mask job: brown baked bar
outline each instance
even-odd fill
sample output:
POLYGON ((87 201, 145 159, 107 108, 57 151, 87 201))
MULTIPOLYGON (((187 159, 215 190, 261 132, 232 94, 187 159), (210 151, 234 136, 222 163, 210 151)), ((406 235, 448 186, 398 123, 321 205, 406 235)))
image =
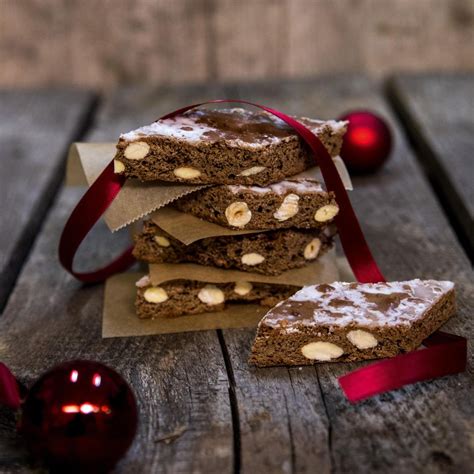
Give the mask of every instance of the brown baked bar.
POLYGON ((244 281, 232 283, 218 284, 210 284, 202 282, 183 280, 177 280, 163 283, 158 286, 152 286, 149 276, 145 276, 137 282, 136 312, 139 318, 148 318, 171 317, 208 312, 223 311, 228 303, 254 303, 270 307, 285 299, 296 291, 298 287, 287 285, 273 285, 261 283, 252 283, 244 281))
POLYGON ((294 227, 299 228, 323 228, 332 221, 339 211, 333 192, 326 192, 321 183, 312 179, 298 179, 282 181, 265 187, 236 185, 215 186, 203 189, 175 201, 173 205, 180 210, 191 214, 208 221, 232 228, 259 230, 277 229, 294 227))
MULTIPOLYGON (((255 112, 234 108, 235 109, 212 110, 196 109, 178 117, 162 120, 121 135, 114 163, 116 172, 131 178, 137 178, 143 181, 158 180, 199 184, 252 184, 265 185, 276 182, 305 170, 315 164, 314 159, 295 132, 282 121, 264 112, 255 112)), ((347 122, 313 120, 308 118, 297 118, 316 134, 333 157, 338 156, 342 143, 342 139, 347 127, 347 122)))
POLYGON ((259 324, 250 359, 251 363, 261 367, 283 365, 307 365, 319 362, 335 361, 339 362, 391 357, 401 352, 411 351, 419 347, 423 340, 436 330, 455 313, 455 299, 454 284, 448 281, 418 280, 372 284, 344 283, 338 282, 306 287, 269 311, 259 324))
POLYGON ((290 269, 299 268, 316 259, 332 247, 332 237, 328 231, 288 229, 251 234, 206 238, 195 242, 189 245, 184 244, 164 231, 151 220, 146 220, 142 232, 135 236, 135 246, 132 254, 139 260, 149 263, 192 263, 229 269, 235 269, 268 275, 278 275, 290 269))

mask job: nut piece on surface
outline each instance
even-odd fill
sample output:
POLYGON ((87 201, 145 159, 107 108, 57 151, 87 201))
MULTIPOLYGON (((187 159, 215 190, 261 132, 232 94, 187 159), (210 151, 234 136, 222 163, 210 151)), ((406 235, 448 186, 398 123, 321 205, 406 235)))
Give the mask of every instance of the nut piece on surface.
POLYGON ((310 260, 314 259, 318 256, 321 246, 321 242, 319 238, 314 238, 307 244, 304 250, 304 258, 308 260, 310 260))
POLYGON ((113 165, 114 163, 114 173, 119 174, 121 173, 125 170, 125 166, 122 162, 118 160, 114 160, 113 165))
POLYGON ((329 204, 322 207, 317 210, 314 216, 314 219, 318 222, 325 222, 330 220, 336 216, 338 214, 339 210, 338 206, 333 204, 329 204))
POLYGON ((138 142, 132 142, 125 148, 124 153, 125 158, 133 160, 139 160, 144 158, 150 151, 150 146, 146 142, 140 141, 138 142))
POLYGON ((223 303, 225 300, 225 296, 223 291, 214 285, 206 285, 199 291, 198 296, 199 300, 208 305, 217 305, 223 303))
POLYGON ((144 298, 147 302, 152 303, 161 303, 167 300, 168 300, 168 296, 166 292, 163 288, 159 287, 152 287, 145 290, 145 291, 143 295, 144 298))
POLYGON ((316 342, 312 342, 307 344, 300 349, 304 357, 313 360, 324 361, 328 361, 340 357, 344 352, 342 348, 332 343, 320 341, 316 342))
POLYGON ((282 203, 278 209, 273 215, 276 219, 280 221, 284 221, 292 217, 298 213, 299 208, 298 206, 299 196, 295 194, 288 194, 284 199, 282 203))
POLYGON ((197 178, 201 175, 201 171, 198 170, 194 168, 188 167, 179 167, 181 168, 176 168, 173 172, 176 177, 183 179, 192 179, 197 178))
POLYGON ((359 349, 366 349, 376 347, 378 343, 377 339, 370 333, 366 331, 360 330, 351 330, 347 335, 348 340, 355 346, 359 349))
POLYGON ((265 257, 258 253, 247 253, 249 254, 244 254, 241 258, 241 262, 246 265, 252 266, 257 265, 261 263, 265 260, 265 257))
POLYGON ((232 203, 226 208, 225 213, 226 218, 229 224, 236 227, 243 227, 251 220, 252 214, 246 202, 241 202, 237 201, 237 202, 232 203))
POLYGON ((170 246, 170 242, 169 239, 164 236, 162 236, 158 235, 154 237, 154 239, 157 244, 162 247, 168 247, 170 246))
POLYGON ((251 283, 247 281, 237 281, 234 287, 234 292, 239 295, 242 296, 249 294, 253 287, 252 283, 251 283))
POLYGON ((238 176, 242 176, 244 177, 254 175, 259 173, 265 170, 267 168, 263 166, 256 166, 243 170, 240 174, 239 172, 238 176))
POLYGON ((141 288, 149 286, 151 283, 151 281, 148 275, 145 275, 142 277, 135 283, 136 287, 141 288))

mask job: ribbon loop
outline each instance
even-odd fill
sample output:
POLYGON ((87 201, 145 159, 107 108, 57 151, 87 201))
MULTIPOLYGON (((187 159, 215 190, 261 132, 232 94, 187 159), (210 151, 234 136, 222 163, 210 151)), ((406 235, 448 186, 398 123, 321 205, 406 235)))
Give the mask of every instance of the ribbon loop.
POLYGON ((125 178, 114 173, 113 162, 110 163, 86 192, 74 209, 64 227, 59 244, 59 260, 65 269, 80 281, 87 283, 94 283, 102 281, 114 274, 125 270, 133 264, 135 260, 132 254, 132 247, 125 250, 120 256, 104 267, 92 272, 80 273, 73 270, 73 263, 74 257, 81 243, 112 202, 125 182, 125 178))

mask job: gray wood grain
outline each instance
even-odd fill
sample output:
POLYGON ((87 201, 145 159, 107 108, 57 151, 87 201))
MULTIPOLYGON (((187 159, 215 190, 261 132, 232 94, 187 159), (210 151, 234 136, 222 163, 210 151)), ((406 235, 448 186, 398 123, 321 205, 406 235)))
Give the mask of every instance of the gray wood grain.
POLYGON ((61 181, 66 151, 70 142, 78 138, 87 120, 87 116, 92 107, 93 97, 91 93, 64 89, 47 91, 0 91, 0 149, 1 156, 0 189, 1 212, 0 229, 0 312, 1 312, 20 269, 61 181))
MULTIPOLYGON (((328 472, 347 473, 386 472, 468 472, 473 465, 474 455, 469 433, 473 422, 472 397, 474 385, 471 371, 431 382, 418 384, 350 406, 338 386, 337 377, 360 366, 360 364, 328 364, 316 366, 317 378, 309 367, 300 371, 283 369, 249 369, 246 360, 254 335, 254 330, 223 331, 235 380, 235 391, 239 413, 243 472, 328 472)), ((459 297, 459 314, 447 324, 446 329, 473 339, 473 326, 470 312, 474 302, 473 276, 468 262, 411 152, 399 131, 392 115, 383 101, 377 84, 360 77, 329 77, 318 81, 254 84, 238 88, 239 96, 290 112, 325 118, 336 117, 349 109, 361 107, 377 110, 388 118, 396 133, 396 146, 390 161, 378 174, 355 179, 355 189, 351 197, 377 260, 389 279, 408 279, 418 277, 448 278, 456 281, 459 297)))
MULTIPOLYGON (((62 269, 57 260, 57 243, 65 220, 82 193, 80 189, 69 188, 62 191, 44 226, 23 270, 0 323, 0 357, 27 386, 44 371, 59 362, 76 358, 99 360, 118 370, 132 386, 139 404, 140 420, 138 435, 126 457, 117 468, 117 472, 169 472, 176 473, 199 472, 230 472, 233 468, 233 435, 227 374, 216 331, 140 338, 101 339, 101 322, 103 285, 82 286, 62 269), (168 444, 159 440, 178 429, 185 429, 180 437, 168 444)), ((119 132, 153 120, 158 115, 187 102, 218 94, 214 89, 189 89, 182 95, 177 92, 124 91, 105 101, 90 139, 115 140, 119 132)), ((77 260, 90 269, 112 257, 128 238, 127 232, 112 236, 102 224, 88 238, 77 260)), ((4 472, 29 471, 27 460, 14 434, 14 420, 3 411, 0 418, 0 464, 4 472)))
POLYGON ((460 226, 461 238, 467 241, 468 249, 474 257, 474 161, 473 157, 474 143, 474 75, 439 75, 399 76, 394 78, 390 85, 391 96, 405 123, 406 131, 419 151, 419 157, 424 164, 442 200, 447 204, 448 211, 460 226))

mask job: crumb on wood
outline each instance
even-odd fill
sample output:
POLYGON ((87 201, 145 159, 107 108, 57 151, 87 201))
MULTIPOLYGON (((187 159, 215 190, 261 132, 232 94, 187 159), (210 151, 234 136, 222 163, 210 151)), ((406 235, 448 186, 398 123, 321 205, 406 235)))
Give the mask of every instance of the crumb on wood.
POLYGON ((185 431, 187 431, 187 427, 185 426, 179 426, 176 428, 171 432, 161 436, 156 439, 155 440, 156 443, 160 442, 164 442, 165 444, 169 444, 173 442, 184 434, 185 431))

